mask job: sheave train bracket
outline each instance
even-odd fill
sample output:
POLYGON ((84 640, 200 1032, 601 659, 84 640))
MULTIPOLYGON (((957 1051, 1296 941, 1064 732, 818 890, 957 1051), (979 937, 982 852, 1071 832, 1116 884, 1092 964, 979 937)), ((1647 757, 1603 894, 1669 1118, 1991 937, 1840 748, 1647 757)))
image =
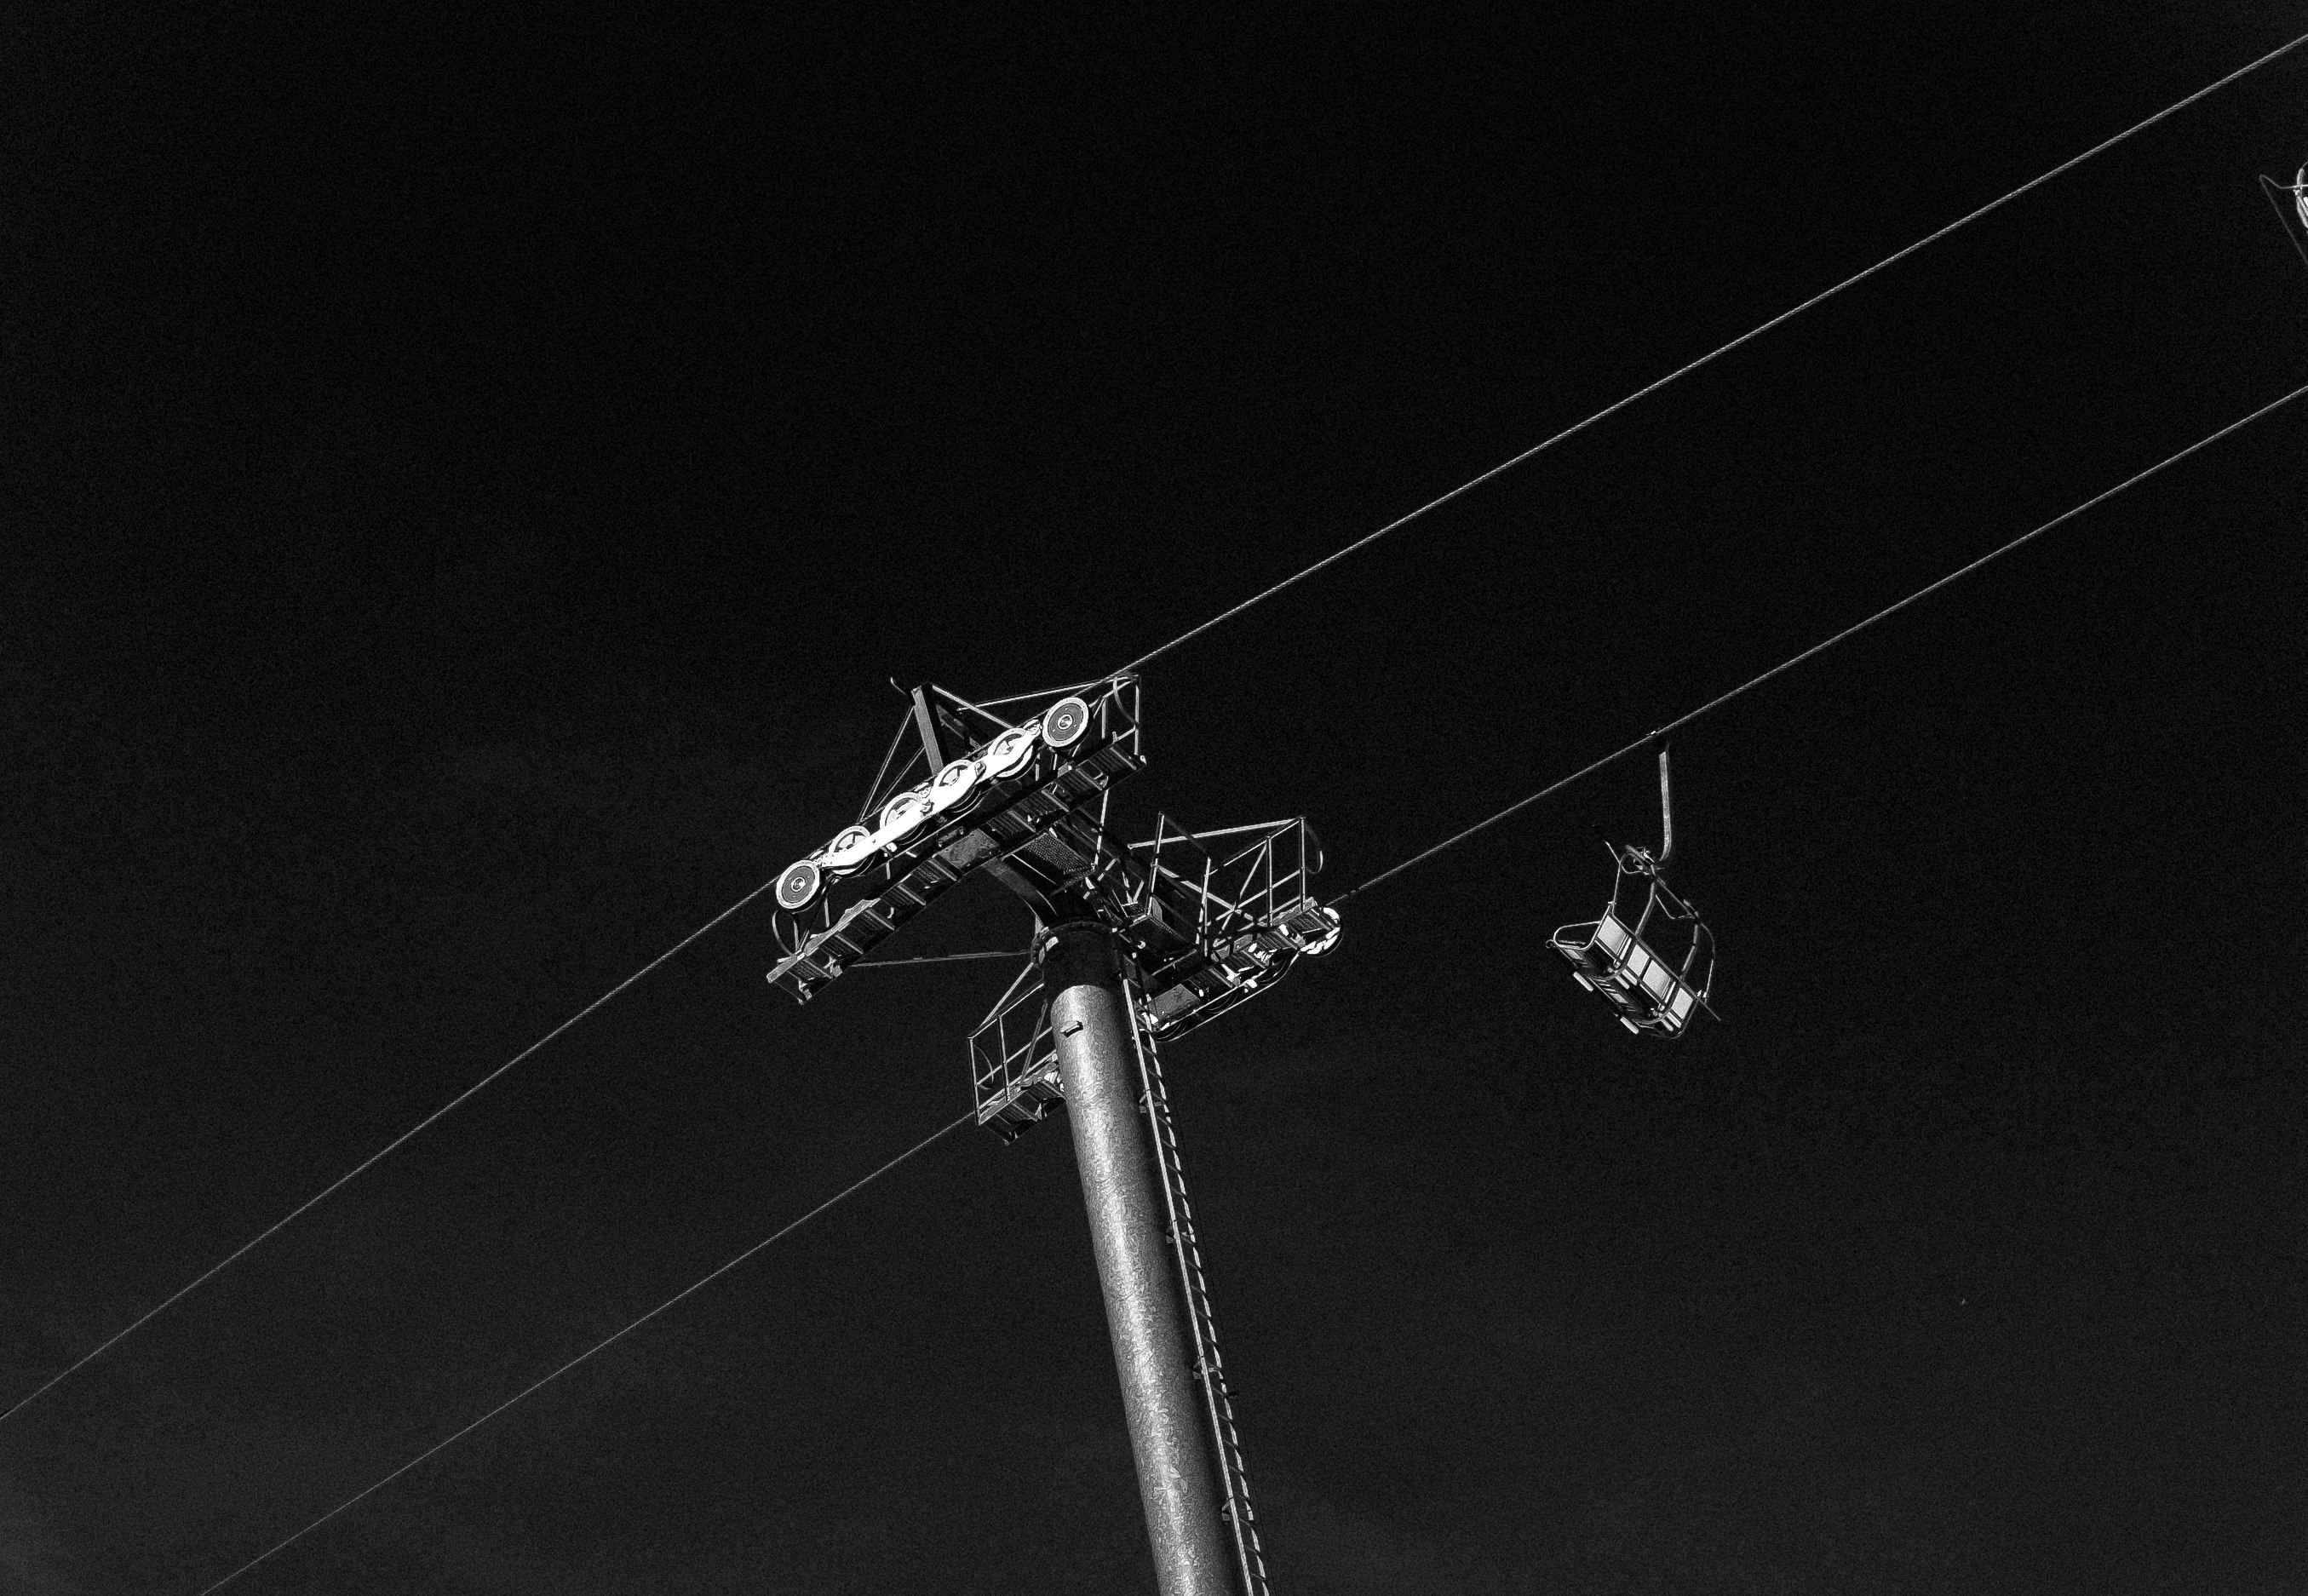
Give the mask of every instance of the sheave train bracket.
MULTIPOLYGON (((1152 1039, 1168 1040, 1271 987, 1298 959, 1327 953, 1340 935, 1338 912, 1318 902, 1309 884, 1322 865, 1319 845, 1303 817, 1194 833, 1159 815, 1152 839, 1119 841, 1105 824, 1111 786, 1142 766, 1138 680, 1126 673, 1091 686, 1011 703, 1016 720, 933 685, 919 688, 856 823, 787 869, 777 883, 776 935, 784 955, 767 979, 805 1003, 968 876, 982 870, 1025 901, 1042 927, 1093 919, 1115 932, 1141 1021, 1152 1039)), ((1008 1140, 1043 1117, 1062 1096, 1038 967, 1029 961, 969 1040, 978 1123, 1008 1140)))

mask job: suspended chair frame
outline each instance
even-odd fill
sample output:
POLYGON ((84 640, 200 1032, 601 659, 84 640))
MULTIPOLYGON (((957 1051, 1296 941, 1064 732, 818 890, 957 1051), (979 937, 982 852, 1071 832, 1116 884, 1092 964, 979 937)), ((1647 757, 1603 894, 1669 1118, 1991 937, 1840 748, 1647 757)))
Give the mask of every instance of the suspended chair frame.
POLYGON ((1598 919, 1560 927, 1548 944, 1571 964, 1575 980, 1611 1003, 1622 1025, 1632 1033, 1672 1041, 1684 1033, 1692 1013, 1701 1009, 1719 1019, 1709 1001, 1716 959, 1715 939, 1695 909, 1668 886, 1662 873, 1674 847, 1668 753, 1663 748, 1659 755, 1663 845, 1657 855, 1640 846, 1622 848, 1606 842, 1616 867, 1610 897, 1598 919))
POLYGON ((2259 177, 2259 183, 2289 241, 2304 265, 2308 265, 2308 165, 2303 165, 2291 184, 2282 184, 2264 175, 2259 177), (2292 215, 2286 216, 2287 202, 2292 215))

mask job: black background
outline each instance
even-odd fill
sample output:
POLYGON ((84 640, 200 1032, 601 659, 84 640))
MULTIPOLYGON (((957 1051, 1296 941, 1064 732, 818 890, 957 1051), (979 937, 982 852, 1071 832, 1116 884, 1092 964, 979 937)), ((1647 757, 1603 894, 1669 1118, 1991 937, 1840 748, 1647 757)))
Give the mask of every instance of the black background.
MULTIPOLYGON (((2284 8, 1594 7, 1348 24, 1328 10, 735 22, 664 10, 211 7, 27 6, 4 24, 4 821, 0 1397, 28 1390, 848 819, 914 680, 1000 694, 1106 670, 2283 41, 2284 8)), ((1678 881, 1717 927, 1725 1020, 1670 1049, 1628 1039, 1541 945, 1597 908, 1609 869, 1592 833, 1652 835, 1651 776, 1634 761, 1353 902, 1339 952, 1173 1052, 1171 1074, 1270 1563, 1284 1592, 2308 1591, 2308 1203, 2299 1178, 2301 936, 2299 415, 2286 410, 1692 729, 1677 741, 1678 881)), ((2252 183, 2308 157, 2308 56, 2285 60, 1153 666, 1126 823, 1313 817, 1340 891, 2285 392, 2300 379, 2304 272, 2252 183)), ((801 1011, 761 982, 774 956, 762 910, 743 915, 0 1430, 0 1585, 33 1593, 196 1591, 965 1108, 964 1036, 1005 978, 997 964, 854 975, 801 1011)), ((256 1592, 1152 1590, 1068 1140, 1052 1126, 1011 1147, 958 1134, 245 1578, 256 1592)), ((1024 917, 989 885, 951 899, 889 952, 1014 945, 1024 917)))

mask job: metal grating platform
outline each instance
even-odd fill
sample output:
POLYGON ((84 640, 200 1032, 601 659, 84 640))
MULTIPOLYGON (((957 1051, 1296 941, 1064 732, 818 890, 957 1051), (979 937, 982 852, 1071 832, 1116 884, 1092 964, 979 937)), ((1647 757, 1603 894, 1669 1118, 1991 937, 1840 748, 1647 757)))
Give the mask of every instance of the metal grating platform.
MULTIPOLYGON (((1099 919, 1119 928, 1127 977, 1134 988, 1139 1020, 1152 1037, 1175 1039, 1279 981, 1297 959, 1326 953, 1339 937, 1339 916, 1312 898, 1307 881, 1321 864, 1319 850, 1302 818, 1192 834, 1164 818, 1151 841, 1118 848, 1101 836, 1092 843, 1083 880, 1094 893, 1099 919)), ((1062 1097, 1038 971, 1029 962, 969 1040, 979 1123, 1009 1140, 1044 1117, 1062 1097)))

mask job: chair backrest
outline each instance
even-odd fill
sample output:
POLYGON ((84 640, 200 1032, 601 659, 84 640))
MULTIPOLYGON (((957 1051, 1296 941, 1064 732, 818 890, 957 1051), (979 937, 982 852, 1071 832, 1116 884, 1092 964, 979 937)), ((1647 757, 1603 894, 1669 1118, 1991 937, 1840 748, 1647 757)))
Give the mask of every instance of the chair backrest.
POLYGON ((1670 1038, 1681 1034, 1695 1009, 1708 1005, 1714 965, 1713 937, 1695 909, 1668 887, 1659 874, 1660 859, 1641 848, 1619 849, 1608 845, 1616 867, 1610 900, 1597 921, 1562 927, 1550 941, 1589 984, 1621 1011, 1621 1021, 1630 1031, 1670 1038))

